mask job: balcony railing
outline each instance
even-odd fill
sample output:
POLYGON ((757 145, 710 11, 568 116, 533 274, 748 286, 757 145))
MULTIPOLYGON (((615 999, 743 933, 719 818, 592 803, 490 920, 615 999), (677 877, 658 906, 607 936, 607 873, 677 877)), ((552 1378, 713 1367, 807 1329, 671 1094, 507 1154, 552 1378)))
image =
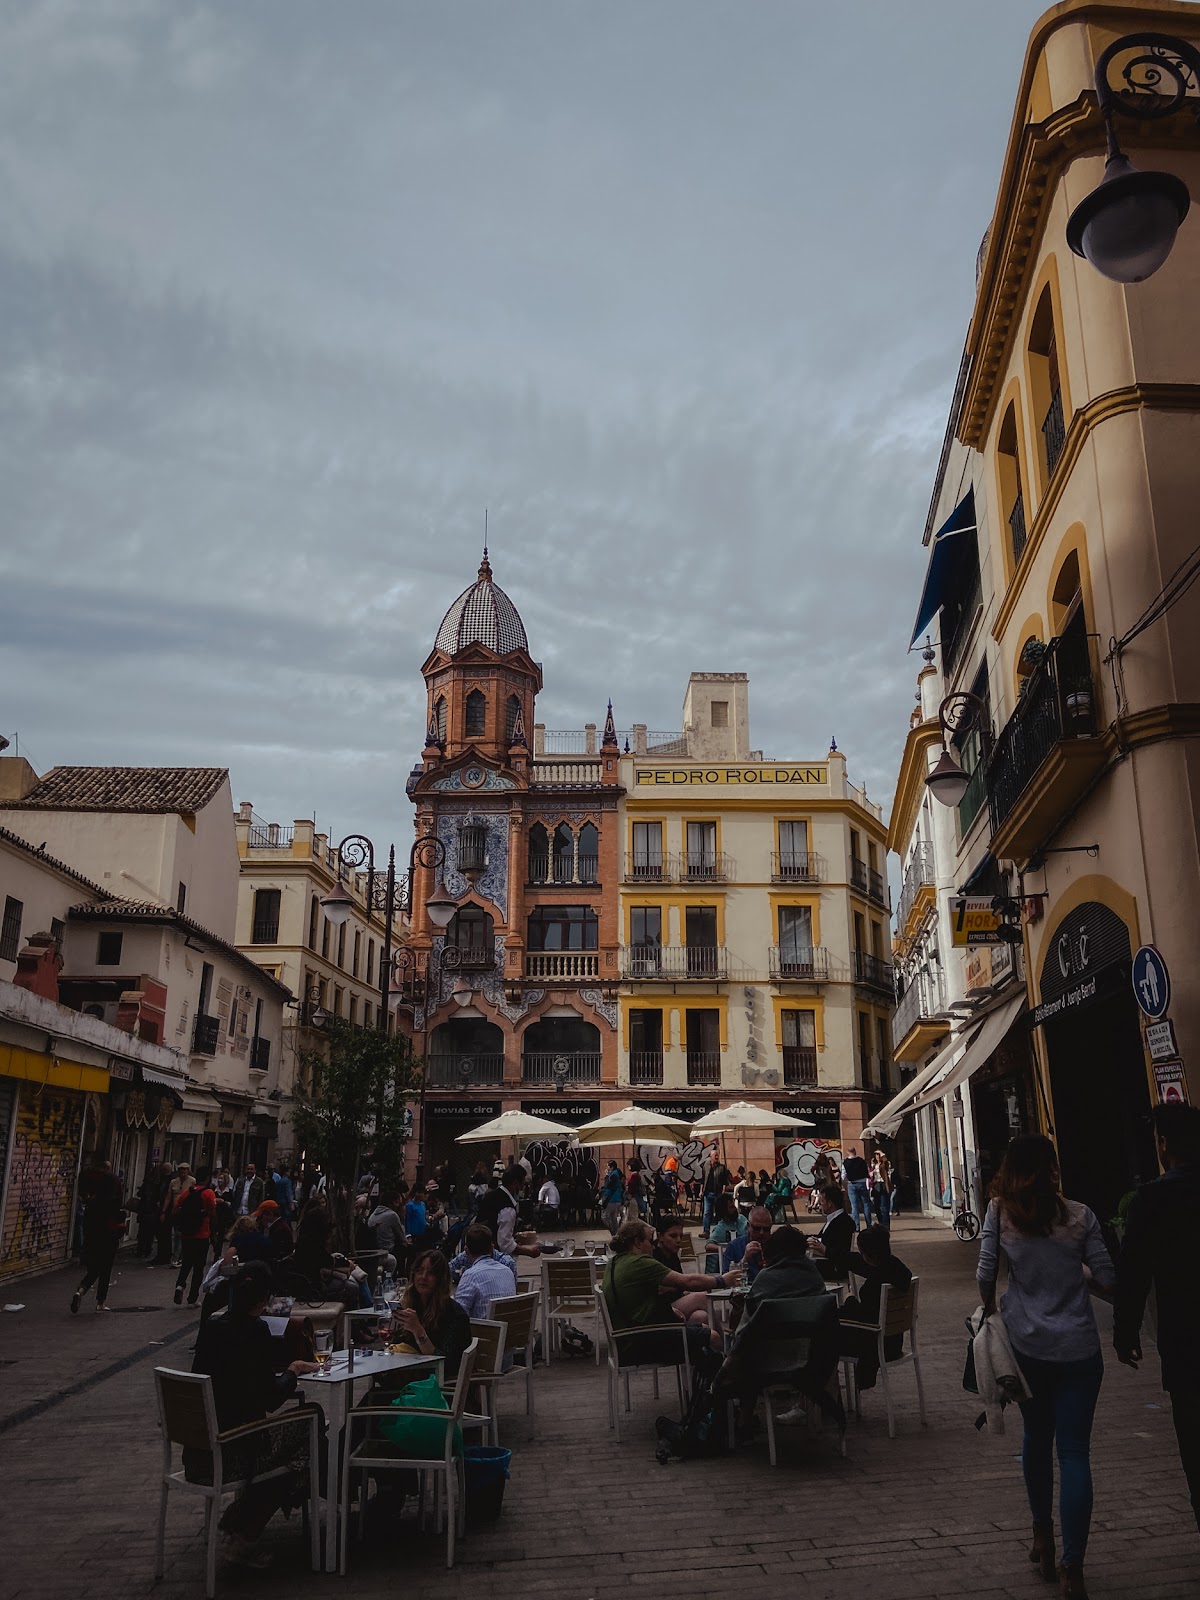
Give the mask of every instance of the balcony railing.
POLYGON ((899 927, 904 928, 921 888, 935 884, 933 845, 922 842, 917 845, 905 873, 899 902, 898 915, 899 927))
POLYGON ((854 976, 857 983, 884 991, 890 996, 894 996, 894 986, 893 971, 891 964, 879 957, 862 951, 855 951, 853 955, 854 976))
POLYGON ((852 886, 865 895, 868 891, 868 869, 865 861, 857 857, 851 857, 850 868, 850 879, 852 886))
POLYGON ((258 945, 273 945, 278 942, 279 923, 277 917, 269 920, 257 920, 252 923, 252 943, 258 945))
POLYGON ((694 1051, 688 1050, 687 1055, 687 1081, 690 1086, 700 1086, 719 1085, 721 1080, 721 1055, 719 1051, 711 1052, 694 1051))
POLYGON ((930 986, 919 980, 910 984, 898 1001, 892 1016, 891 1033, 894 1041, 901 1041, 920 1021, 934 1021, 942 1008, 938 997, 929 994, 930 986))
POLYGON ((965 839, 973 824, 987 797, 986 768, 981 758, 970 774, 966 790, 958 803, 959 835, 960 839, 965 839))
POLYGON ((629 1080, 632 1085, 660 1085, 663 1081, 663 1056, 661 1050, 656 1052, 631 1052, 629 1059, 629 1080))
POLYGON ((433 1054, 427 1058, 426 1066, 428 1086, 435 1088, 453 1088, 501 1084, 504 1076, 504 1058, 502 1054, 474 1054, 433 1054))
POLYGON ((666 947, 655 945, 623 947, 621 954, 622 976, 628 979, 678 981, 692 980, 724 981, 728 975, 727 951, 724 946, 691 945, 683 947, 666 947))
POLYGON ((723 853, 710 854, 706 853, 698 857, 688 857, 684 864, 682 877, 685 881, 718 882, 730 881, 734 874, 734 865, 731 857, 723 853))
POLYGON ((494 967, 496 958, 494 948, 489 945, 471 943, 462 945, 446 944, 446 956, 453 952, 452 963, 458 971, 483 971, 494 967))
POLYGON ((597 952, 569 951, 527 953, 525 965, 526 976, 530 978, 573 981, 594 980, 599 977, 599 956, 597 952))
POLYGON ((1065 430, 1061 387, 1054 392, 1042 424, 1042 430, 1048 476, 1052 475, 1065 443, 1065 430))
POLYGON ((817 882, 822 879, 824 871, 824 860, 817 855, 809 852, 786 851, 772 853, 772 882, 817 882))
POLYGON ((1027 685, 1015 712, 1001 732, 987 766, 987 787, 992 834, 998 831, 1057 744, 1065 740, 1094 736, 1097 729, 1096 691, 1089 655, 1089 638, 1081 625, 1072 624, 1068 632, 1051 640, 1039 665, 1026 681, 1027 685))
POLYGON ((635 855, 625 857, 623 864, 623 877, 625 881, 660 883, 672 881, 675 876, 676 864, 673 858, 660 855, 635 855))
POLYGON ((192 1049, 193 1055, 216 1056, 220 1029, 220 1019, 203 1013, 198 1013, 195 1019, 192 1049))
POLYGON ((1027 540, 1027 533, 1023 490, 1017 496, 1008 516, 1008 521, 1010 529, 1011 545, 1014 565, 1019 562, 1027 540))
POLYGON ((560 1052, 527 1054, 522 1057, 522 1081, 529 1084, 553 1085, 561 1081, 568 1084, 599 1083, 601 1074, 601 1057, 600 1053, 560 1052), (565 1077, 558 1076, 565 1068, 565 1077))
POLYGON ((825 947, 786 946, 771 946, 769 953, 769 968, 771 978, 776 981, 827 981, 829 976, 829 954, 825 947))
POLYGON ((542 884, 550 882, 558 884, 570 884, 577 881, 584 882, 594 882, 594 868, 595 858, 581 858, 579 880, 575 876, 575 864, 571 857, 563 856, 551 858, 540 854, 530 855, 528 882, 532 884, 542 884), (593 878, 587 878, 583 876, 584 859, 592 862, 593 878))
POLYGON ((887 906, 889 900, 885 877, 875 869, 868 867, 868 896, 883 906, 887 906))
POLYGON ((250 847, 257 849, 282 849, 291 851, 294 829, 290 827, 285 828, 275 824, 263 824, 251 826, 248 842, 250 847))
POLYGON ((532 788, 574 788, 599 786, 601 774, 600 760, 580 760, 546 761, 538 759, 534 764, 530 780, 532 788))
POLYGON ((269 1039, 255 1036, 251 1041, 250 1054, 250 1070, 264 1072, 269 1069, 271 1043, 269 1039))
POLYGON ((814 1087, 817 1083, 817 1052, 815 1048, 783 1046, 783 1073, 784 1085, 791 1087, 814 1087))

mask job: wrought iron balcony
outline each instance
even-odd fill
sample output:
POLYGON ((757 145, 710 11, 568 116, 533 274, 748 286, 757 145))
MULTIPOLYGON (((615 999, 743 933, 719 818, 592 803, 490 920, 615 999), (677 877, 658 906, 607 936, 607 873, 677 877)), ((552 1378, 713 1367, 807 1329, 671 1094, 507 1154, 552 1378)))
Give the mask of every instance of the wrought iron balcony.
POLYGON ((561 1081, 566 1084, 599 1083, 601 1075, 601 1057, 600 1053, 560 1052, 525 1054, 522 1058, 522 1081, 529 1084, 554 1085, 561 1081))
POLYGON ((631 1052, 629 1058, 629 1081, 631 1085, 660 1085, 663 1081, 663 1056, 661 1050, 653 1052, 631 1052))
POLYGON ((852 856, 850 863, 850 877, 851 885, 865 895, 868 891, 868 869, 865 861, 856 856, 852 856))
POLYGON ((429 1056, 426 1061, 427 1083, 431 1088, 458 1088, 501 1084, 504 1076, 504 1058, 502 1054, 438 1054, 429 1056))
POLYGON ((896 1046, 900 1046, 913 1029, 923 1024, 932 1025, 940 1021, 944 1009, 940 992, 928 981, 918 978, 912 982, 897 1001, 891 1020, 891 1034, 896 1046))
POLYGON ((894 996, 894 986, 893 969, 890 963, 875 955, 862 951, 855 951, 853 955, 854 979, 856 983, 882 991, 890 997, 894 996))
POLYGON ((1061 387, 1054 392, 1042 424, 1042 431, 1048 476, 1052 475, 1065 443, 1065 430, 1061 387))
POLYGON ((868 891, 869 897, 885 907, 889 906, 889 899, 886 881, 883 875, 873 868, 868 867, 868 891))
POLYGON ((785 946, 771 946, 769 953, 769 968, 772 981, 825 982, 829 977, 829 953, 824 947, 785 946))
POLYGON ((721 1053, 708 1051, 689 1051, 687 1053, 687 1083, 691 1086, 712 1086, 719 1085, 721 1080, 721 1053))
POLYGON ((256 823, 250 827, 248 841, 249 847, 255 849, 274 849, 291 850, 294 831, 292 827, 282 827, 277 824, 266 824, 256 823))
POLYGON ((252 925, 252 934, 251 943, 258 945, 272 945, 278 942, 279 922, 277 916, 271 919, 265 919, 255 920, 252 925))
POLYGON ((772 865, 771 874, 773 882, 820 882, 824 875, 824 859, 810 852, 785 851, 772 853, 772 865))
POLYGON ((691 945, 682 947, 667 947, 656 945, 623 947, 621 954, 622 977, 637 981, 706 981, 725 981, 728 975, 727 953, 724 946, 691 945))
POLYGON ((464 824, 458 829, 457 852, 458 870, 464 874, 481 874, 486 868, 487 828, 478 824, 464 824))
POLYGON ((1020 561, 1027 539, 1024 496, 1022 491, 1017 496, 1008 516, 1014 565, 1020 561))
POLYGON ((905 873, 898 908, 898 922, 901 929, 905 927, 922 888, 935 885, 934 854, 932 844, 921 842, 916 847, 905 873))
POLYGON ((599 952, 571 951, 531 952, 526 954, 525 969, 526 977, 547 980, 572 981, 596 980, 599 975, 599 952))
POLYGON ((814 1087, 817 1083, 817 1052, 815 1048, 783 1046, 783 1081, 787 1087, 814 1087))
POLYGON ((1091 660, 1091 641, 1080 614, 1065 633, 1051 640, 1041 660, 1029 678, 1014 713, 1000 733, 987 765, 986 777, 994 853, 998 836, 1006 856, 1022 859, 1080 795, 1105 758, 1098 735, 1097 679, 1091 660))
POLYGON ((678 870, 678 864, 675 858, 661 855, 642 855, 636 854, 625 858, 623 865, 623 880, 628 882, 666 883, 674 881, 678 870))
POLYGON ((220 1018, 198 1012, 195 1018, 192 1048, 192 1054, 211 1057, 216 1056, 220 1029, 220 1018))
POLYGON ((271 1040, 256 1035, 251 1041, 249 1070, 263 1072, 268 1071, 270 1060, 271 1040))
POLYGON ((688 857, 685 862, 682 875, 683 881, 698 882, 721 882, 730 881, 734 875, 733 858, 723 853, 710 854, 706 853, 696 857, 688 857))

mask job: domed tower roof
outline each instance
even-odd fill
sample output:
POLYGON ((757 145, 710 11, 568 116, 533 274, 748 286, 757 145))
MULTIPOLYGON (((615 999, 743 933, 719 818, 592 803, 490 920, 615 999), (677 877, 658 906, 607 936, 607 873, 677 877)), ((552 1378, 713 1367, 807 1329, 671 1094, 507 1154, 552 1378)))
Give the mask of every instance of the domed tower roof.
POLYGON ((520 616, 509 597, 493 580, 492 571, 485 548, 477 580, 456 599, 445 614, 437 632, 434 648, 452 657, 468 645, 478 643, 502 655, 528 650, 527 636, 520 616))

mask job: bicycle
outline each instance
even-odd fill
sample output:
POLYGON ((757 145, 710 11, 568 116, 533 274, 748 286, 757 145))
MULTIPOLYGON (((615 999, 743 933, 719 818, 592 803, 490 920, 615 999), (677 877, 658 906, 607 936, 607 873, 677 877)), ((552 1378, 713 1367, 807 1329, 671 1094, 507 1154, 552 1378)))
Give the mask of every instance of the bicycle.
POLYGON ((977 1238, 981 1230, 980 1217, 970 1208, 970 1191, 969 1184, 952 1178, 952 1185, 957 1183, 962 1191, 962 1197, 953 1220, 952 1227, 957 1237, 964 1242, 970 1242, 977 1238))

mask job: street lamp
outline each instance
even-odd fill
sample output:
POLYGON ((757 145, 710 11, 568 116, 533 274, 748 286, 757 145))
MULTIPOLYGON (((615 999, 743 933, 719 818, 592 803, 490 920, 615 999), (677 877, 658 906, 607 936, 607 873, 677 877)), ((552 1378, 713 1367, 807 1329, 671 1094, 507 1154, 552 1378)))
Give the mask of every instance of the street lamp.
POLYGON ((1137 283, 1149 277, 1165 263, 1192 202, 1186 183, 1172 173, 1137 170, 1122 152, 1113 126, 1116 111, 1139 120, 1155 120, 1173 114, 1185 101, 1192 74, 1200 84, 1200 50, 1184 39, 1149 31, 1125 36, 1108 45, 1096 62, 1095 75, 1097 98, 1106 129, 1107 155, 1104 179, 1074 210, 1067 223, 1066 238, 1071 251, 1088 259, 1101 274, 1119 283, 1137 283), (1113 59, 1132 50, 1140 51, 1121 68, 1122 87, 1114 89, 1108 78, 1113 59))
POLYGON ((962 801, 971 780, 949 747, 946 736, 975 729, 980 733, 985 759, 990 747, 990 725, 986 703, 979 697, 963 690, 946 696, 939 707, 938 714, 942 740, 942 750, 938 761, 924 781, 933 797, 947 807, 955 807, 962 801))
MULTIPOLYGON (((369 912, 378 911, 384 915, 385 939, 380 968, 380 997, 378 1028, 386 1033, 390 1001, 389 986, 391 982, 393 923, 396 913, 412 906, 415 869, 419 865, 439 871, 446 861, 445 845, 434 834, 417 837, 412 846, 406 883, 398 889, 396 880, 395 847, 390 846, 386 881, 377 884, 373 843, 364 835, 347 836, 338 847, 338 875, 336 887, 320 903, 332 926, 344 925, 353 910, 353 901, 343 882, 343 869, 358 870, 366 865, 368 873, 366 904, 369 912)), ((442 886, 440 876, 435 892, 425 904, 432 922, 438 927, 447 926, 458 907, 442 886)))

